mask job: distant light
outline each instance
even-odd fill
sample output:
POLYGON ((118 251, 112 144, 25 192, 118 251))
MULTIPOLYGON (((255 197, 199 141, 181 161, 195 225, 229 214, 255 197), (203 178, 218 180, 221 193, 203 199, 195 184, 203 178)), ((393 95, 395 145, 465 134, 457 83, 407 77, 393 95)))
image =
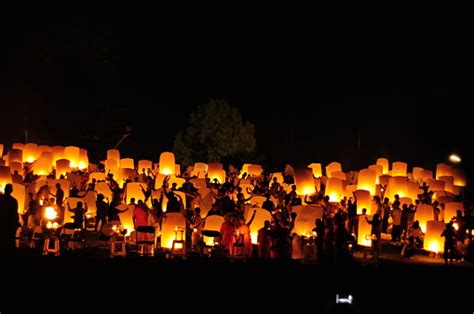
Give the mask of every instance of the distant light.
POLYGON ((343 296, 341 296, 338 294, 336 294, 336 304, 352 304, 353 299, 352 295, 348 295, 347 297, 343 296))
POLYGON ((459 163, 461 162, 461 158, 457 155, 456 154, 452 154, 449 156, 449 160, 454 163, 459 163))

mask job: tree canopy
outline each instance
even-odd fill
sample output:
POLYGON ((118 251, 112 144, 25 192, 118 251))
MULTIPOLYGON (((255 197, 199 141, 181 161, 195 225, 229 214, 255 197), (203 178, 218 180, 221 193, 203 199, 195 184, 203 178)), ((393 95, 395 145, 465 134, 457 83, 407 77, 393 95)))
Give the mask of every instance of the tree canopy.
POLYGON ((188 127, 177 134, 174 144, 174 151, 179 162, 184 165, 191 165, 195 162, 223 162, 231 160, 239 160, 244 156, 248 156, 254 153, 256 145, 256 141, 254 136, 255 130, 255 126, 247 121, 243 121, 240 111, 223 100, 217 99, 211 99, 207 104, 199 106, 196 111, 190 115, 188 127))

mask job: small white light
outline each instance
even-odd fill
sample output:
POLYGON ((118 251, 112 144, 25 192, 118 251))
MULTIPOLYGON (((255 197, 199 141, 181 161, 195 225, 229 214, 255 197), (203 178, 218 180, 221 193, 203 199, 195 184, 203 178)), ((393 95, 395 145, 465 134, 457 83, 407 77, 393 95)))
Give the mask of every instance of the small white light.
POLYGON ((459 163, 461 162, 461 158, 457 155, 456 154, 452 154, 449 156, 449 160, 454 163, 459 163))

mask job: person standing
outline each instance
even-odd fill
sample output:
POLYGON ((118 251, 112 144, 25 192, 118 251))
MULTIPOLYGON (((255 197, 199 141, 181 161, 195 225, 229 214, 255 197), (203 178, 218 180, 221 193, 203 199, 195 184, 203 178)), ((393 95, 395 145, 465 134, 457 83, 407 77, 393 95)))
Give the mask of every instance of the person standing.
POLYGON ((18 203, 16 199, 11 195, 13 191, 13 184, 7 184, 4 189, 4 194, 0 195, 0 253, 9 254, 14 250, 15 246, 15 242, 16 232, 19 226, 18 203))

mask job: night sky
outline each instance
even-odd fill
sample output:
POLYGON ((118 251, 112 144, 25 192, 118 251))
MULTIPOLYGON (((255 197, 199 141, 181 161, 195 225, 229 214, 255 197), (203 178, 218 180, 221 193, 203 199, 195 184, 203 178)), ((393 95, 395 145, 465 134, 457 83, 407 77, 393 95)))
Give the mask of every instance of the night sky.
POLYGON ((2 113, 0 143, 24 142, 25 124, 29 132, 29 141, 52 145, 75 145, 88 148, 93 159, 105 157, 105 150, 114 146, 121 137, 127 125, 133 129, 132 134, 120 147, 124 155, 157 160, 159 152, 171 149, 177 132, 186 127, 189 113, 210 98, 222 98, 241 109, 244 118, 255 124, 258 149, 272 167, 289 162, 301 167, 311 162, 341 161, 350 168, 358 164, 357 133, 361 134, 361 164, 367 166, 381 156, 409 162, 411 166, 433 166, 435 162, 446 162, 450 152, 458 152, 466 163, 470 162, 473 125, 468 105, 472 103, 473 41, 467 10, 443 7, 401 8, 392 7, 278 6, 267 6, 194 3, 183 7, 148 6, 138 0, 132 5, 113 4, 102 7, 71 5, 62 8, 22 6, 3 8, 0 18, 1 51, 0 56, 0 101, 2 113))

